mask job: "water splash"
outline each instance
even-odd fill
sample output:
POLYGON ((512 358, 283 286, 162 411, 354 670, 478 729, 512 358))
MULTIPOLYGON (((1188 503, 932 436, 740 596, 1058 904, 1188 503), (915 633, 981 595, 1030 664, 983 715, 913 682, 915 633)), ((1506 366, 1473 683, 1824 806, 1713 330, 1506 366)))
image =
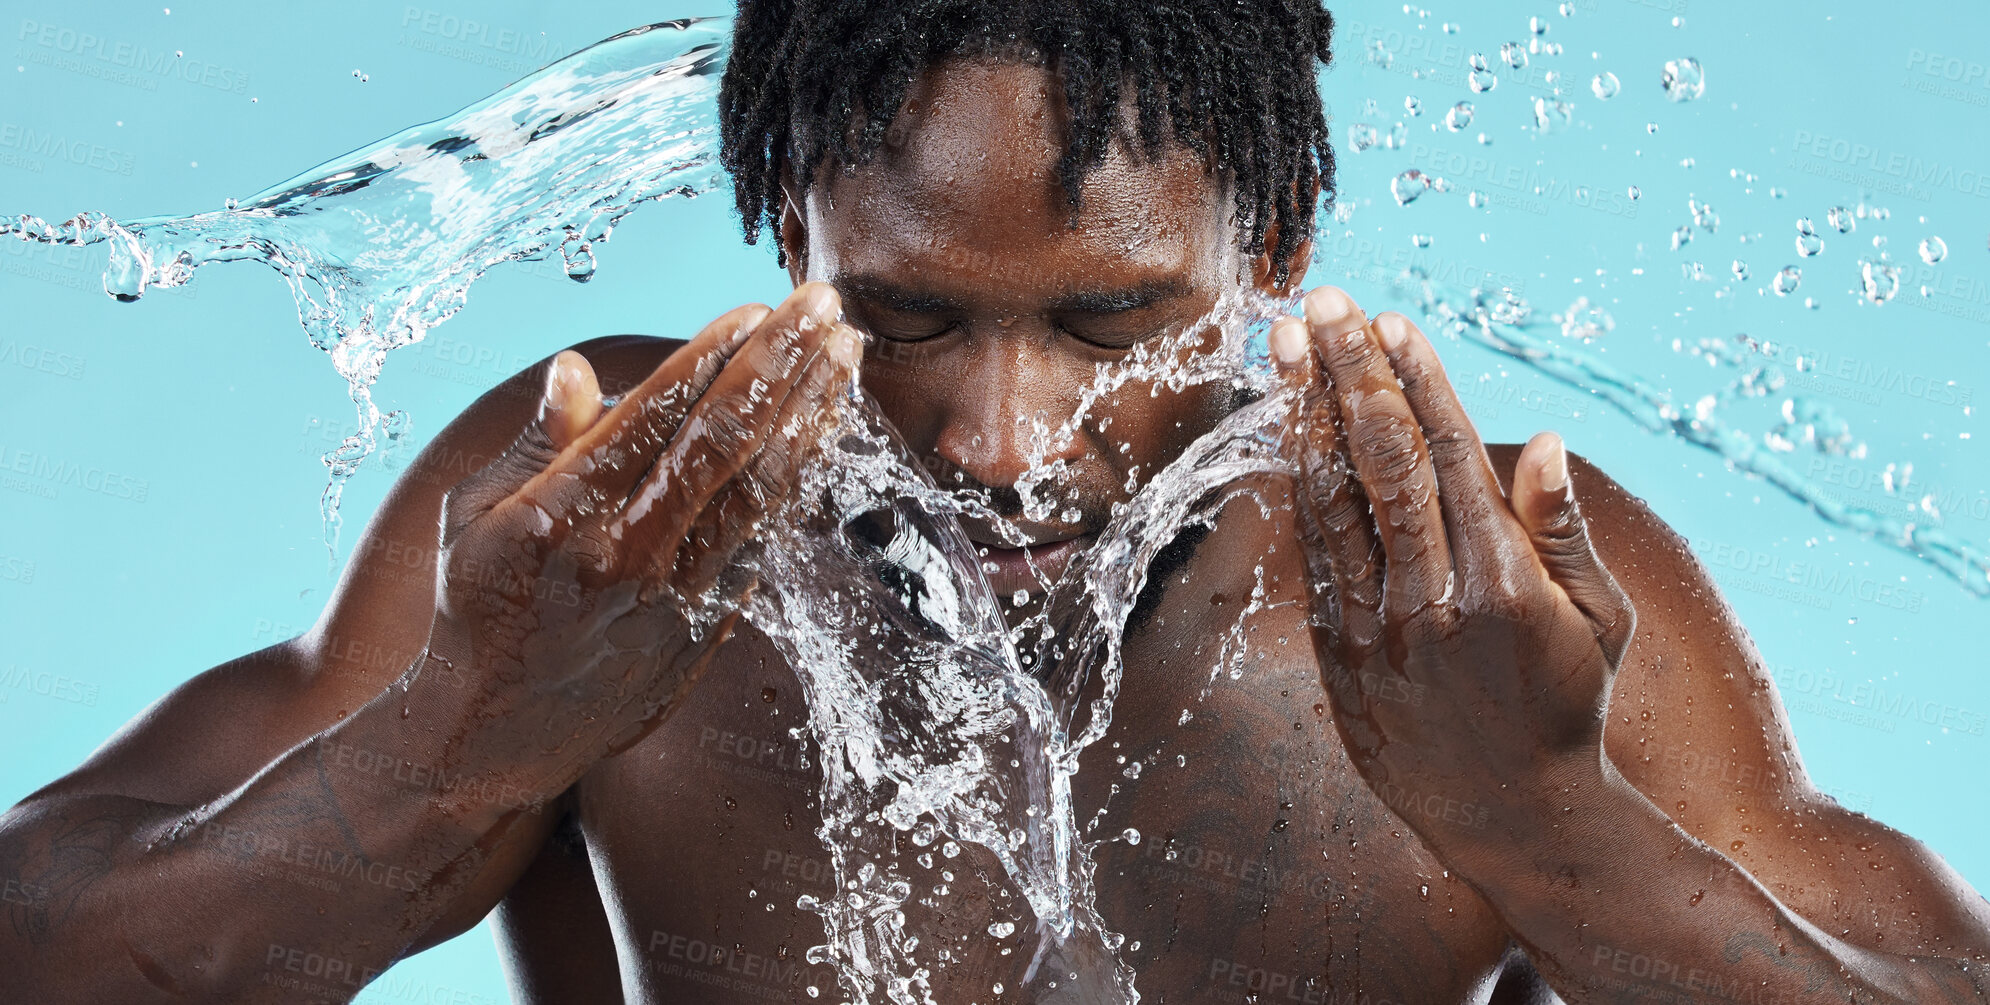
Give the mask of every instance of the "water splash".
MULTIPOLYGON (((1545 336, 1537 326, 1513 317, 1510 293, 1499 299, 1488 292, 1442 283, 1412 268, 1397 278, 1398 287, 1418 299, 1424 311, 1451 333, 1514 359, 1610 405, 1650 432, 1670 435, 1719 455, 1733 469, 1762 479, 1810 507, 1819 517, 1940 569, 1977 597, 1990 597, 1990 553, 1924 520, 1846 504, 1783 459, 1793 439, 1774 430, 1759 437, 1720 418, 1717 407, 1729 399, 1783 383, 1780 375, 1727 349, 1716 351, 1714 360, 1737 371, 1737 377, 1724 393, 1683 407, 1668 391, 1545 336)), ((1846 452, 1851 442, 1848 425, 1815 400, 1795 396, 1785 402, 1786 425, 1809 429, 1800 439, 1828 452, 1846 452)))
POLYGON ((49 244, 109 246, 105 291, 122 301, 136 301, 149 289, 182 286, 202 267, 216 262, 257 261, 272 267, 289 283, 307 337, 330 357, 358 411, 358 431, 322 458, 330 473, 321 505, 328 551, 336 551, 342 488, 376 447, 383 418, 370 393, 390 351, 417 342, 463 307, 470 285, 501 263, 563 256, 569 277, 586 282, 594 268, 593 246, 608 239, 618 221, 644 203, 674 195, 694 195, 719 186, 713 101, 730 36, 727 20, 693 19, 642 26, 601 41, 449 116, 414 127, 325 163, 217 212, 120 222, 89 212, 57 224, 26 215, 0 220, 0 233, 49 244))

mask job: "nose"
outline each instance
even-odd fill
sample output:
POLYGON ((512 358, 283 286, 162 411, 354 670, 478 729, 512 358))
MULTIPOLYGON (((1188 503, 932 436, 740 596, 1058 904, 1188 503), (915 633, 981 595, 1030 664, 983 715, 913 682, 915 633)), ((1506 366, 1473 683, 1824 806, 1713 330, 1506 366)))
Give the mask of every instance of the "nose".
POLYGON ((1075 400, 1059 401, 1062 384, 1042 353, 1008 338, 982 340, 968 353, 967 365, 950 377, 957 382, 933 448, 940 457, 986 487, 1013 487, 1038 459, 1034 418, 1042 421, 1046 443, 1042 463, 1083 458, 1082 429, 1059 441, 1056 433, 1075 408, 1075 400))

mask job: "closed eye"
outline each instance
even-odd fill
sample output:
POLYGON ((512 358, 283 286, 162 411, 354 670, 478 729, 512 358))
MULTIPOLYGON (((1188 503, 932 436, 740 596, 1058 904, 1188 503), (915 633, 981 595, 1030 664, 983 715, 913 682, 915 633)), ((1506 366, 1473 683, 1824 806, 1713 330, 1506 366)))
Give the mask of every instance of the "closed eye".
POLYGON ((880 338, 897 343, 914 343, 921 342, 954 332, 960 327, 960 322, 949 322, 937 326, 930 324, 925 326, 901 324, 889 322, 873 322, 866 326, 867 330, 880 338))

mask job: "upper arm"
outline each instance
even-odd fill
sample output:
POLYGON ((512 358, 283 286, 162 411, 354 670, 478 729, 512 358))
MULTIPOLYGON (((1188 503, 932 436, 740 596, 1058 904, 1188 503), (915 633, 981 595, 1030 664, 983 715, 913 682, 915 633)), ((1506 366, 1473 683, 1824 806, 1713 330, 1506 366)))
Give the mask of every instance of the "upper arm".
MULTIPOLYGON (((182 684, 129 722, 74 771, 30 796, 23 804, 114 795, 174 809, 206 804, 237 788, 278 757, 375 698, 405 671, 428 643, 443 498, 451 487, 504 452, 535 413, 546 364, 544 360, 489 390, 438 434, 402 474, 364 530, 326 608, 311 632, 206 670, 182 684)), ((465 901, 475 913, 445 918, 420 944, 424 947, 474 924, 532 858, 553 822, 551 812, 540 814, 508 838, 465 901)), ((575 346, 595 364, 606 394, 634 385, 675 347, 661 340, 620 335, 575 346)))
MULTIPOLYGON (((1691 834, 1735 861, 1794 911, 1836 937, 1883 952, 1968 957, 1990 947, 1990 906, 1926 846, 1843 806, 1817 790, 1807 776, 1774 681, 1745 630, 1687 544, 1646 506, 1585 460, 1571 457, 1572 477, 1597 552, 1634 602, 1637 631, 1612 687, 1604 750, 1623 777, 1691 834)), ((1517 447, 1494 451, 1502 479, 1510 476, 1517 447)))

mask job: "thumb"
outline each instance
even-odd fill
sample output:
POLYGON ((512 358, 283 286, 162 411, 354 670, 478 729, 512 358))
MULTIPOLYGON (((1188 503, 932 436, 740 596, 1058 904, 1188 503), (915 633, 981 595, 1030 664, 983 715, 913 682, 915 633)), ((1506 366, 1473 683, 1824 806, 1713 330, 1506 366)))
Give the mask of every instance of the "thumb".
POLYGON ((570 348, 557 353, 550 362, 537 416, 537 420, 555 451, 563 450, 592 426, 602 413, 603 405, 597 377, 585 357, 570 348))
POLYGON ((550 359, 535 415, 504 453, 448 490, 444 506, 445 540, 499 505, 547 467, 602 416, 603 405, 596 376, 586 358, 572 350, 563 350, 550 359))
POLYGON ((1629 599, 1595 551, 1574 492, 1565 445, 1557 434, 1543 431, 1528 442, 1518 458, 1512 484, 1512 507, 1548 575, 1590 621, 1612 664, 1620 661, 1634 631, 1635 613, 1629 599))

